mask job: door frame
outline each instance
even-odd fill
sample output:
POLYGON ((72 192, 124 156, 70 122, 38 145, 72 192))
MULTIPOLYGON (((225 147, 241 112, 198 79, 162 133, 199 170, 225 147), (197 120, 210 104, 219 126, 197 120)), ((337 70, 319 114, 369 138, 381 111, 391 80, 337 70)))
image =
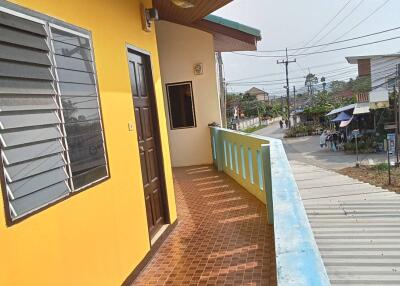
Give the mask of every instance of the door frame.
MULTIPOLYGON (((158 108, 157 103, 154 82, 153 71, 153 67, 151 59, 151 52, 142 49, 130 44, 126 44, 127 70, 129 75, 129 79, 131 82, 129 67, 129 52, 143 57, 146 62, 146 70, 148 81, 149 92, 149 96, 151 104, 151 110, 154 115, 153 122, 154 133, 156 146, 156 154, 159 159, 157 164, 159 169, 160 181, 160 186, 162 199, 162 203, 164 212, 163 214, 165 218, 165 223, 169 225, 171 224, 169 205, 167 193, 167 187, 166 182, 164 162, 163 149, 161 142, 158 108)), ((132 108, 134 108, 133 98, 131 90, 132 104, 132 108)), ((149 232, 149 237, 150 247, 152 247, 150 234, 149 232)), ((137 143, 137 139, 135 142, 137 143)))

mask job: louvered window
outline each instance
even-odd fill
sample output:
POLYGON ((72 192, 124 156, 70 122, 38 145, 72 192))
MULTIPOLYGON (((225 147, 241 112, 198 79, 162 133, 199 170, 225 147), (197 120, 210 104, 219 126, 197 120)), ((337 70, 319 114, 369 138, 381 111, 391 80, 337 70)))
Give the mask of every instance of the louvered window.
POLYGON ((105 150, 104 137, 99 108, 96 79, 90 39, 88 35, 43 21, 30 18, 26 19, 0 10, 0 133, 4 196, 9 219, 15 220, 69 195, 108 176, 108 171, 105 150))

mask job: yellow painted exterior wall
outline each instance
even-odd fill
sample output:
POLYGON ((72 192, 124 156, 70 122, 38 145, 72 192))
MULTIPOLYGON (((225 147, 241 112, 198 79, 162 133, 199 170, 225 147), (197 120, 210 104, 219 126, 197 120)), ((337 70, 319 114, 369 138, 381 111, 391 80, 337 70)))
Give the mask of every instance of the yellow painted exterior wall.
POLYGON ((168 119, 169 117, 169 112, 166 95, 165 84, 186 81, 192 81, 193 94, 197 126, 193 128, 175 129, 171 130, 169 119, 167 123, 169 132, 172 165, 175 167, 199 165, 212 163, 211 146, 208 124, 215 122, 221 125, 221 118, 217 85, 216 66, 213 35, 203 31, 189 27, 165 21, 159 21, 157 24, 157 37, 160 60, 161 73, 164 91, 166 106, 165 112, 168 119), (203 75, 194 75, 193 66, 198 63, 203 63, 203 75))
MULTIPOLYGON (((135 0, 15 0, 14 3, 91 31, 98 77, 98 81, 111 178, 104 182, 57 204, 11 227, 6 227, 2 200, 0 214, 0 285, 5 286, 39 285, 41 286, 120 285, 144 257, 150 248, 142 183, 136 131, 128 132, 128 122, 134 122, 134 117, 126 49, 126 44, 130 44, 150 52, 151 56, 159 119, 171 222, 176 221, 176 210, 168 143, 168 139, 155 33, 145 33, 141 27, 139 1, 135 0)), ((144 4, 151 5, 149 0, 144 4)))

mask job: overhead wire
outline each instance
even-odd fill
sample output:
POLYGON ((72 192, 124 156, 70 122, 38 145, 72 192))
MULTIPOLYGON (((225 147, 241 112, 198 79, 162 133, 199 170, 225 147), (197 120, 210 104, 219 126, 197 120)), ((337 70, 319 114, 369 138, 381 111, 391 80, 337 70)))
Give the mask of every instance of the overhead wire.
POLYGON ((346 35, 350 32, 352 31, 360 25, 367 20, 382 8, 391 0, 387 0, 384 2, 373 11, 368 16, 364 18, 351 28, 339 37, 334 40, 336 41, 346 35))
POLYGON ((341 8, 319 31, 301 48, 297 49, 298 50, 303 49, 315 39, 329 24, 333 22, 336 18, 351 2, 351 0, 348 0, 341 8))
MULTIPOLYGON (((316 43, 318 43, 322 41, 325 38, 338 27, 346 20, 350 17, 350 15, 354 13, 365 0, 360 0, 356 6, 338 23, 331 29, 320 38, 319 39, 316 43)), ((294 54, 297 55, 298 53, 294 54)))
MULTIPOLYGON (((395 36, 397 37, 393 37, 375 41, 370 42, 361 44, 355 45, 339 48, 328 50, 324 50, 313 52, 296 54, 296 56, 311 55, 324 53, 349 49, 364 46, 371 45, 383 42, 391 41, 400 38, 400 36, 395 36)), ((231 52, 238 55, 239 55, 251 57, 256 57, 260 58, 269 57, 273 58, 273 57, 277 58, 283 56, 273 55, 265 55, 249 54, 245 54, 237 52, 231 52)), ((288 56, 292 57, 295 55, 290 55, 288 56)))

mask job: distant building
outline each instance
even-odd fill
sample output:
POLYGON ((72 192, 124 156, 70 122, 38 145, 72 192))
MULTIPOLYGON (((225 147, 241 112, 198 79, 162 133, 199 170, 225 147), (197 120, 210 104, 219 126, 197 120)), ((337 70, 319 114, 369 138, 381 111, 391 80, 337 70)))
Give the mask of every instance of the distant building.
POLYGON ((248 94, 256 96, 258 101, 268 101, 269 99, 269 94, 263 90, 260 89, 255 87, 253 87, 247 91, 245 92, 248 94))
POLYGON ((397 72, 397 67, 400 63, 400 54, 388 54, 384 55, 373 55, 359 56, 345 57, 350 64, 358 64, 358 74, 360 78, 368 76, 371 81, 371 91, 368 93, 362 93, 357 95, 357 102, 368 102, 370 109, 384 108, 389 106, 389 93, 393 90, 397 72))

